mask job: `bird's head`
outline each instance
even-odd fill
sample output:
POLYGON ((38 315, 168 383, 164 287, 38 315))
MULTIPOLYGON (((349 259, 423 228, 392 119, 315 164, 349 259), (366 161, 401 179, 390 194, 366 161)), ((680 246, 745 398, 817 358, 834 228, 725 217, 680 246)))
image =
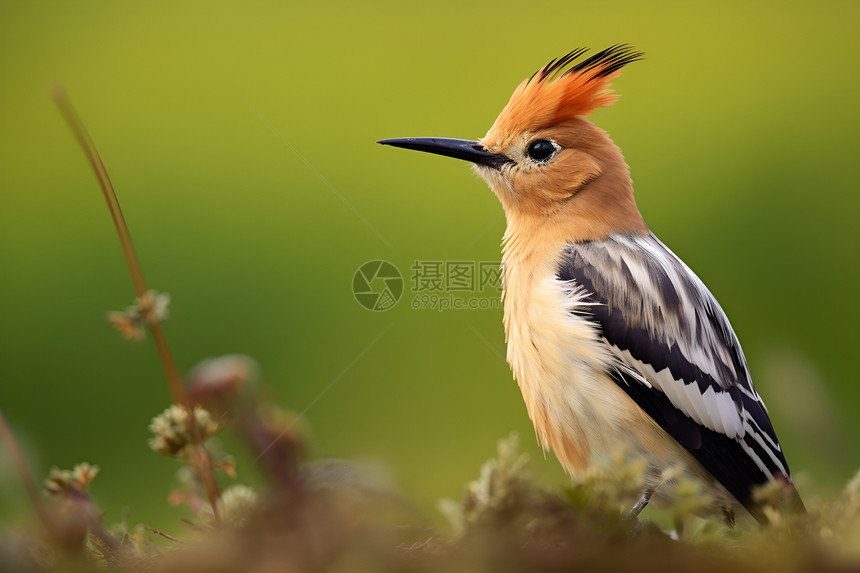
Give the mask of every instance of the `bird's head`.
POLYGON ((606 134, 585 118, 597 108, 610 105, 618 99, 609 86, 625 65, 642 58, 643 54, 626 45, 617 45, 585 58, 586 49, 576 50, 548 64, 519 85, 487 134, 478 141, 441 138, 408 138, 383 140, 378 143, 438 154, 471 161, 479 175, 486 180, 500 200, 509 218, 519 215, 532 216, 545 220, 554 216, 567 216, 571 210, 597 220, 597 227, 606 227, 606 233, 621 230, 625 224, 644 227, 633 200, 628 170, 620 151, 606 134), (627 212, 620 218, 612 215, 620 208, 627 212), (631 206, 635 215, 629 223, 631 206))

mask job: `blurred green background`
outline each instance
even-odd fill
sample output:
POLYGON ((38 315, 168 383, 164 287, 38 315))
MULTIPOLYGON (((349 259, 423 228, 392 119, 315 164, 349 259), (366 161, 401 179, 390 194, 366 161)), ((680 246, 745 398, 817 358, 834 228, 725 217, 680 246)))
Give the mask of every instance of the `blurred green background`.
MULTIPOLYGON (((37 475, 84 460, 103 466, 93 490, 111 523, 127 508, 130 520, 172 531, 179 513, 165 504, 177 463, 147 450, 147 423, 169 403, 169 392, 151 341, 136 345, 125 341, 103 321, 103 310, 124 309, 134 297, 112 224, 90 167, 48 96, 53 84, 63 83, 95 140, 116 186, 150 287, 170 292, 174 301, 164 331, 183 372, 204 357, 231 352, 248 353, 260 362, 267 391, 284 407, 305 412, 313 455, 372 461, 386 468, 399 488, 431 515, 438 497, 458 497, 499 438, 517 429, 542 481, 561 485, 565 478, 552 454, 543 459, 507 364, 500 309, 437 312, 411 309, 410 268, 414 260, 497 261, 504 222, 495 196, 460 162, 377 146, 380 138, 430 135, 476 138, 484 134, 518 83, 552 58, 581 45, 596 49, 626 41, 648 53, 615 84, 623 99, 593 117, 622 146, 632 170, 640 208, 653 230, 704 279, 729 314, 805 495, 830 494, 860 465, 858 347, 860 235, 858 182, 860 4, 855 2, 601 3, 445 2, 336 3, 11 2, 0 2, 0 405, 21 440, 37 475), (375 314, 358 306, 350 290, 354 271, 366 260, 391 260, 407 277, 405 297, 391 310, 375 314)), ((0 515, 6 523, 30 512, 4 450, 0 455, 0 515)), ((253 461, 240 456, 240 480, 257 480, 253 461)))

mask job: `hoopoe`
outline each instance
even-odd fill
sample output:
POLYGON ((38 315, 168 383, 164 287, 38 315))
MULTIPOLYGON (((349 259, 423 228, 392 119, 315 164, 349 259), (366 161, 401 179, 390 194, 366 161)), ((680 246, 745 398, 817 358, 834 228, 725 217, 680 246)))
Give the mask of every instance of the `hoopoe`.
POLYGON ((802 505, 791 483, 788 465, 762 400, 754 388, 740 344, 722 309, 701 280, 649 230, 635 203, 631 178, 620 150, 603 130, 584 118, 597 108, 611 105, 618 98, 609 88, 624 66, 644 56, 627 45, 617 45, 582 59, 587 50, 581 48, 554 60, 519 85, 487 134, 478 141, 438 138, 387 139, 378 143, 468 160, 501 201, 507 221, 502 257, 504 317, 508 359, 543 447, 551 449, 569 474, 581 474, 592 464, 613 455, 620 447, 647 463, 642 496, 630 512, 635 516, 650 501, 671 469, 700 482, 714 501, 710 511, 721 512, 732 523, 738 502, 763 523, 765 514, 751 496, 755 487, 773 480, 783 482, 798 505, 802 505))

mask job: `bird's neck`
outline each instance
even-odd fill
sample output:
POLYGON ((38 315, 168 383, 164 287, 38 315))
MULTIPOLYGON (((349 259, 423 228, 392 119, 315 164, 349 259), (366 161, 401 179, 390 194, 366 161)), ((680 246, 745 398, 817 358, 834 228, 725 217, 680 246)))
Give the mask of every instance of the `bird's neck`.
POLYGON ((649 234, 633 198, 632 185, 625 165, 614 177, 603 175, 552 210, 538 213, 506 208, 507 228, 503 239, 502 268, 505 331, 509 338, 517 328, 516 324, 530 315, 535 289, 546 281, 555 278, 564 246, 569 243, 603 240, 614 234, 649 234))
POLYGON ((570 198, 555 205, 550 209, 530 211, 509 207, 505 209, 507 227, 503 241, 503 264, 507 267, 526 266, 536 271, 538 267, 554 264, 563 245, 567 243, 603 240, 614 234, 649 234, 648 229, 633 198, 632 184, 626 167, 621 159, 621 168, 609 170, 570 198))

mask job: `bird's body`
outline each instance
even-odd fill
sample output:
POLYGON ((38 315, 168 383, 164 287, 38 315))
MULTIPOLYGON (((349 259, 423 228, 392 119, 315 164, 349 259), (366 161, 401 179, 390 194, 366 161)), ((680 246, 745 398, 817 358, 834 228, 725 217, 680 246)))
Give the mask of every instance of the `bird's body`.
POLYGON ((424 138, 387 140, 383 143, 470 160, 499 198, 506 212, 507 228, 503 242, 504 324, 508 349, 506 354, 541 442, 554 452, 565 469, 573 476, 622 449, 646 463, 643 506, 653 493, 664 494, 660 487, 668 469, 678 470, 701 483, 713 499, 713 508, 730 516, 738 502, 763 522, 763 514, 751 496, 755 486, 779 479, 790 487, 789 470, 765 408, 753 386, 740 345, 722 309, 698 277, 651 233, 637 209, 627 166, 610 136, 582 117, 616 100, 608 85, 624 65, 642 56, 624 46, 616 46, 576 63, 584 49, 552 62, 520 86, 481 142, 424 138))
POLYGON ((530 415, 542 444, 552 449, 567 472, 580 476, 589 466, 609 459, 623 449, 626 454, 645 463, 644 486, 660 496, 672 490, 660 489, 666 469, 680 470, 703 485, 717 509, 734 511, 734 498, 750 505, 752 488, 779 475, 788 476, 788 468, 763 405, 750 382, 741 348, 721 308, 700 280, 652 234, 615 234, 603 240, 559 243, 537 241, 543 252, 530 252, 533 261, 506 248, 503 260, 505 289, 504 318, 509 360, 530 415))

